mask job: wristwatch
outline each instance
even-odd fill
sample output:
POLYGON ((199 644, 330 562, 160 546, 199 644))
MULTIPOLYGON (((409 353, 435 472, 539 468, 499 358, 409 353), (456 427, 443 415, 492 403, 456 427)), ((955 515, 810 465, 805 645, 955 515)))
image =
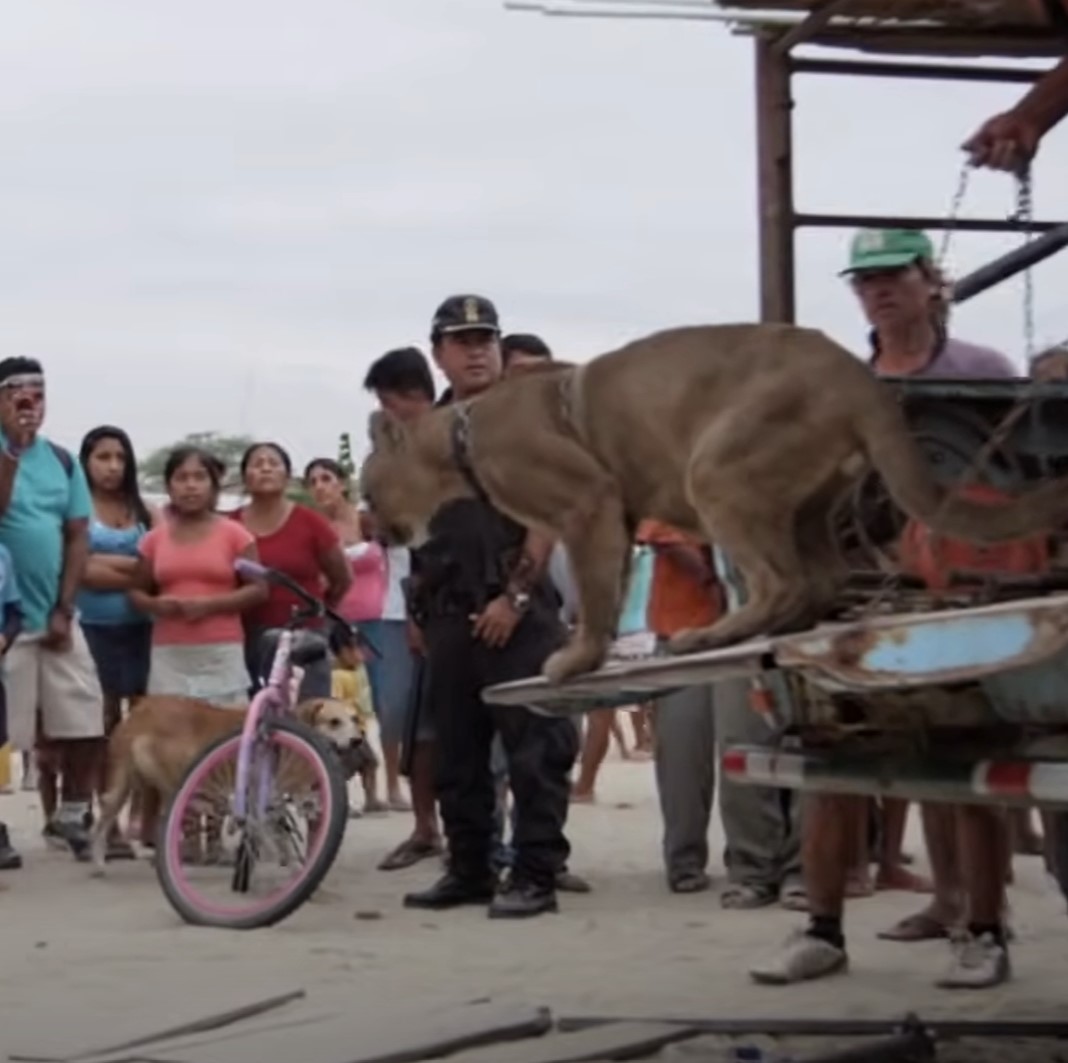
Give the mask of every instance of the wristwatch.
POLYGON ((511 592, 507 594, 507 599, 512 606, 518 613, 522 613, 526 611, 530 604, 530 596, 527 592, 518 591, 516 592, 511 592))
POLYGON ((68 619, 73 619, 75 612, 74 606, 60 602, 55 605, 55 611, 60 613, 68 619))

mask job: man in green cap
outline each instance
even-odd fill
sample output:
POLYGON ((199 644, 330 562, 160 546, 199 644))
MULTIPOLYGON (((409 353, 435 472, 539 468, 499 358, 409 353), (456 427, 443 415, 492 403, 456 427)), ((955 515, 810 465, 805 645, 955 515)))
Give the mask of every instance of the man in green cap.
POLYGON ((949 288, 934 258, 934 249, 928 236, 920 230, 897 229, 881 230, 860 230, 852 239, 848 267, 839 275, 848 278, 870 325, 871 367, 881 375, 964 379, 1013 377, 1021 375, 1006 356, 992 349, 959 340, 948 336, 949 288))
MULTIPOLYGON (((967 379, 1018 377, 1010 359, 994 350, 948 337, 949 301, 945 282, 936 264, 930 239, 918 230, 860 230, 851 241, 849 263, 841 275, 848 278, 870 326, 870 366, 878 375, 967 379)), ((917 941, 955 937, 951 964, 937 983, 944 988, 989 988, 1006 980, 1010 970, 1003 916, 1006 840, 1005 819, 996 808, 925 805, 922 809, 925 836, 934 878, 933 903, 879 936, 898 941, 917 941)), ((793 934, 777 952, 751 969, 751 976, 760 983, 781 984, 823 977, 844 969, 848 963, 843 926, 844 898, 866 892, 857 888, 858 839, 865 836, 870 805, 867 799, 847 795, 807 794, 802 824, 802 862, 810 916, 808 927, 793 934)), ((901 866, 900 849, 908 807, 903 801, 884 801, 883 806, 883 851, 877 884, 883 888, 909 888, 911 875, 901 866)), ((871 891, 868 853, 859 859, 867 893, 871 891)))

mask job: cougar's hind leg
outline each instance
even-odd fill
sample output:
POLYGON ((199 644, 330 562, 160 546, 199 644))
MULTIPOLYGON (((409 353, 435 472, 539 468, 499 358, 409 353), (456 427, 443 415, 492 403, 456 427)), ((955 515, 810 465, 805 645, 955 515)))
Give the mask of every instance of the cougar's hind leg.
POLYGON ((542 672, 550 682, 559 683, 573 676, 595 670, 603 663, 617 627, 622 606, 632 544, 621 500, 615 492, 606 490, 601 493, 596 506, 589 507, 583 520, 574 522, 563 537, 575 580, 579 602, 579 623, 575 633, 567 644, 548 658, 542 672))
POLYGON ((831 615, 849 576, 849 570, 832 516, 835 504, 839 501, 842 491, 841 484, 835 483, 815 497, 810 505, 804 507, 797 517, 796 532, 800 559, 809 581, 811 614, 809 626, 815 625, 831 615))
POLYGON ((810 587, 801 568, 789 522, 778 520, 769 523, 766 514, 748 515, 744 512, 720 513, 702 520, 710 539, 726 553, 739 571, 745 585, 746 602, 736 611, 727 614, 709 626, 681 631, 670 640, 669 647, 672 653, 680 654, 725 647, 756 636, 795 629, 810 612, 810 587))
POLYGON ((801 501, 809 494, 803 473, 796 477, 782 475, 782 440, 768 444, 769 427, 747 423, 743 429, 726 423, 702 440, 689 466, 687 493, 710 542, 721 548, 741 574, 745 587, 745 604, 707 627, 680 632, 669 642, 672 653, 684 653, 712 649, 740 642, 755 636, 802 626, 811 611, 812 589, 799 553, 796 537, 796 515, 801 501))

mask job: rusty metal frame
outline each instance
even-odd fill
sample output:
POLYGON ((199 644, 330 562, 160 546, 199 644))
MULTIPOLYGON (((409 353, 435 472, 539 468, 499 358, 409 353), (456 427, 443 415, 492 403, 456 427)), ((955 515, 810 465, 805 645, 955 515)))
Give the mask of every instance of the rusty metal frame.
MULTIPOLYGON (((828 20, 845 5, 827 3, 813 10, 805 22, 784 34, 758 36, 754 39, 760 269, 760 313, 762 321, 794 322, 796 318, 795 243, 798 228, 912 227, 937 230, 948 226, 946 217, 806 213, 797 210, 794 201, 793 165, 792 80, 796 74, 947 80, 974 82, 1031 83, 1044 72, 1003 67, 851 60, 796 58, 789 53, 791 46, 818 32, 822 21, 828 20)), ((954 229, 965 232, 1024 232, 1025 222, 1013 219, 964 218, 955 220, 954 229)), ((1037 221, 1030 224, 1031 231, 1042 233, 1057 229, 1061 222, 1037 221)))

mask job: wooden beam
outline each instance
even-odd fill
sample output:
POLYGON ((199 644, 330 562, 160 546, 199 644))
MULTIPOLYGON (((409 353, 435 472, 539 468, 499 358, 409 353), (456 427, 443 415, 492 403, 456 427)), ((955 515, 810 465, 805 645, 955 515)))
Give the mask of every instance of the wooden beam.
POLYGON ((829 24, 832 18, 843 12, 854 0, 821 0, 821 2, 814 4, 806 18, 783 34, 775 39, 773 47, 778 54, 787 55, 793 47, 811 39, 829 24))

